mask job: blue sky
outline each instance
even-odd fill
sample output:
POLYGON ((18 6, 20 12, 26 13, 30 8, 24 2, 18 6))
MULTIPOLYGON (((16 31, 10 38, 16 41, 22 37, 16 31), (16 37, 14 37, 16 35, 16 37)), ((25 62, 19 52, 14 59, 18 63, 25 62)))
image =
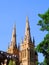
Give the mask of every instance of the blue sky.
MULTIPOLYGON (((25 29, 26 17, 27 15, 29 17, 29 21, 31 30, 31 34, 32 38, 32 40, 34 35, 35 41, 35 45, 37 46, 43 39, 46 33, 47 32, 42 32, 39 30, 40 28, 41 27, 37 26, 38 20, 41 18, 38 17, 38 13, 44 13, 49 7, 49 0, 0 0, 0 50, 6 51, 9 44, 10 44, 12 31, 13 24, 16 23, 16 28, 17 40, 17 44, 21 42, 19 41, 23 38, 24 38, 25 29)), ((39 56, 40 57, 38 57, 40 62, 43 61, 43 57, 40 53, 39 56)))

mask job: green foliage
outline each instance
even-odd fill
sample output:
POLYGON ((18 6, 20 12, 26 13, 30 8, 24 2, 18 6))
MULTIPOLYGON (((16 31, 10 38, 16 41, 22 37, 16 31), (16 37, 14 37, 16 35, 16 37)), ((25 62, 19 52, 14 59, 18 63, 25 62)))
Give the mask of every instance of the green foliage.
POLYGON ((8 65, 13 65, 13 61, 11 60, 10 60, 8 65))
POLYGON ((47 34, 44 38, 44 40, 38 45, 36 49, 37 49, 38 52, 43 53, 43 55, 49 54, 49 34, 47 34))
POLYGON ((42 19, 38 21, 38 25, 42 26, 41 27, 40 30, 45 31, 43 30, 49 31, 49 10, 48 8, 47 12, 46 12, 43 14, 38 14, 38 16, 42 19))
POLYGON ((47 34, 44 38, 44 40, 38 45, 36 49, 38 53, 39 52, 42 53, 44 56, 45 57, 44 61, 44 65, 49 65, 49 34, 47 34))
POLYGON ((10 60, 8 65, 16 65, 15 61, 11 60, 10 60))
POLYGON ((36 49, 38 53, 39 52, 43 54, 45 59, 44 58, 44 62, 39 64, 40 65, 49 65, 49 10, 48 8, 47 12, 46 12, 43 14, 38 14, 38 16, 42 19, 38 21, 38 25, 41 26, 40 30, 43 31, 48 31, 48 32, 44 38, 44 40, 40 42, 36 49))

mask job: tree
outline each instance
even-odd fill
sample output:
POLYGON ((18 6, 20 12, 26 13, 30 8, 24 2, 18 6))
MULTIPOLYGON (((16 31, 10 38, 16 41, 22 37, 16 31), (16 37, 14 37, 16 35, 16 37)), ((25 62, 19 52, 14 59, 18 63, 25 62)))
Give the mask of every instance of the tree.
POLYGON ((38 21, 38 25, 42 26, 41 27, 40 29, 41 31, 45 31, 45 30, 49 32, 49 9, 43 14, 38 14, 38 16, 42 19, 38 21))
POLYGON ((8 65, 16 65, 16 62, 14 60, 10 60, 8 65))
POLYGON ((44 64, 45 65, 49 65, 49 9, 43 14, 38 14, 38 16, 42 19, 38 21, 38 25, 41 26, 40 30, 43 31, 47 31, 48 32, 44 38, 45 39, 41 42, 39 44, 36 49, 37 49, 38 52, 43 53, 44 57, 45 57, 43 65, 44 64))
POLYGON ((11 60, 10 60, 8 65, 13 65, 13 61, 11 60))

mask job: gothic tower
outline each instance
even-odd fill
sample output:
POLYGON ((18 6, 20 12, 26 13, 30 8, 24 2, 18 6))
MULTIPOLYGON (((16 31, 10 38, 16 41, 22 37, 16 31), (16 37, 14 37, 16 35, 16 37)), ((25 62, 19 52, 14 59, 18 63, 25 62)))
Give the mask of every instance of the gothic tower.
POLYGON ((19 54, 17 53, 19 53, 16 42, 16 25, 14 25, 13 28, 11 41, 7 51, 7 53, 14 54, 18 56, 19 54))
MULTIPOLYGON (((36 65, 37 58, 37 54, 34 49, 34 42, 32 42, 30 31, 29 20, 27 16, 26 19, 26 25, 25 32, 24 41, 21 42, 19 55, 20 57, 19 56, 20 61, 20 65, 36 65)), ((34 41, 34 40, 33 39, 33 41, 34 41)))

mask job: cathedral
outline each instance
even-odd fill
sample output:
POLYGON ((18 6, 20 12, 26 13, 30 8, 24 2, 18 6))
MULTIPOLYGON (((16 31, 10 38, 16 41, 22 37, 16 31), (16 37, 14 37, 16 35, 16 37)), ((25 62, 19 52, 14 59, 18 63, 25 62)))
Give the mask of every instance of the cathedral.
POLYGON ((16 25, 14 25, 12 33, 11 42, 10 40, 10 45, 8 47, 7 52, 1 51, 0 52, 0 65, 9 65, 9 61, 12 60, 13 61, 13 65, 14 65, 14 60, 16 64, 17 65, 37 65, 38 57, 37 52, 35 50, 35 44, 34 39, 33 37, 33 42, 31 38, 30 28, 29 21, 28 17, 26 17, 26 21, 25 32, 24 38, 21 42, 19 46, 17 48, 16 37, 16 25))

